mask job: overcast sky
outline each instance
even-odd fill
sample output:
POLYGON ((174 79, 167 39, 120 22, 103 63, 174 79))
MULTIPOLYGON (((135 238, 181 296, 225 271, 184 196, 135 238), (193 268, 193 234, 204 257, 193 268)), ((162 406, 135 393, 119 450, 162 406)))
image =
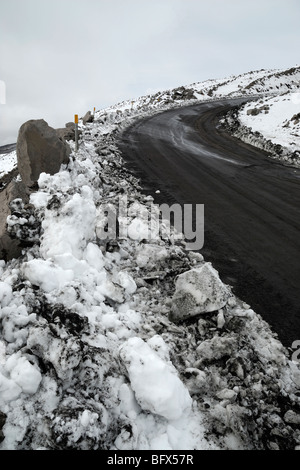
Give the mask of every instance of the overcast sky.
POLYGON ((65 123, 74 119, 74 114, 84 115, 87 110, 98 109, 150 93, 213 78, 225 78, 235 74, 261 69, 286 68, 299 65, 300 43, 300 0, 24 0, 0 0, 0 80, 6 84, 6 104, 0 104, 0 145, 16 142, 19 127, 26 120, 44 118, 52 128, 63 127, 65 123))

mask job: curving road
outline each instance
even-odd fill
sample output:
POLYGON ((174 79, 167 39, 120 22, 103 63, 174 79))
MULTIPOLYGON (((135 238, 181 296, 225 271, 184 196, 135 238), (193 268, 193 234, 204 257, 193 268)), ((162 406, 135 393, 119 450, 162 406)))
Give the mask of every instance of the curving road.
POLYGON ((201 252, 207 261, 211 261, 218 271, 223 281, 232 286, 234 292, 245 301, 270 324, 285 346, 291 346, 294 340, 300 340, 300 170, 285 166, 269 158, 267 154, 228 135, 218 125, 219 117, 231 107, 246 100, 229 99, 170 110, 137 122, 123 132, 118 144, 125 162, 137 174, 146 193, 153 195, 156 203, 205 204, 205 241, 201 252), (159 189, 160 195, 154 192, 159 189))

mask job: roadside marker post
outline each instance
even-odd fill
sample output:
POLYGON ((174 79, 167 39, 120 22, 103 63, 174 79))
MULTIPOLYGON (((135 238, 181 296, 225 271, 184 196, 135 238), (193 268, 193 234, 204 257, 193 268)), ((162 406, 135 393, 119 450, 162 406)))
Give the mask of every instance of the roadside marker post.
POLYGON ((75 152, 79 151, 78 150, 78 116, 76 113, 74 117, 75 127, 75 152))

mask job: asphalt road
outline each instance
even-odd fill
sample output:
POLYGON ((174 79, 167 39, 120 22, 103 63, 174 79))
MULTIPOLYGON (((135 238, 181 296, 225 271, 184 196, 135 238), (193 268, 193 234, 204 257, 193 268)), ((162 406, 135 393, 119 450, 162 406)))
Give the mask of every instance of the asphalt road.
POLYGON ((225 283, 231 285, 234 293, 248 304, 266 320, 285 346, 290 347, 295 339, 300 341, 300 171, 272 160, 267 154, 228 135, 218 124, 220 115, 232 106, 242 103, 240 99, 206 103, 170 110, 137 122, 124 131, 119 141, 119 146, 126 164, 141 180, 141 184, 146 194, 152 194, 156 203, 205 204, 205 235, 204 246, 200 251, 207 261, 211 261, 225 283))

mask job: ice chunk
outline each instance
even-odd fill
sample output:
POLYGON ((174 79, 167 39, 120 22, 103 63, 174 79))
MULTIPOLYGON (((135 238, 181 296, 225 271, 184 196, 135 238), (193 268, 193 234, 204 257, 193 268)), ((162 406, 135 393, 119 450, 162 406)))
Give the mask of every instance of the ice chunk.
POLYGON ((136 283, 135 282, 128 272, 124 271, 119 271, 114 281, 124 289, 129 295, 135 293, 137 289, 136 283))
POLYGON ((151 266, 155 266, 158 263, 165 260, 168 255, 167 249, 163 246, 152 244, 144 244, 137 248, 137 252, 136 261, 139 267, 151 266))
POLYGON ((105 262, 104 259, 102 252, 98 246, 92 243, 88 243, 85 254, 85 258, 89 265, 99 271, 101 271, 103 267, 105 262))
POLYGON ((130 224, 128 227, 128 236, 132 239, 138 241, 145 239, 147 240, 149 237, 149 228, 148 221, 136 217, 130 224))
POLYGON ((40 191, 32 194, 31 193, 30 199, 30 203, 34 205, 36 209, 38 209, 45 208, 47 205, 51 196, 50 194, 45 192, 40 191))
POLYGON ((6 377, 0 372, 0 405, 6 402, 8 402, 14 400, 18 398, 22 391, 21 387, 18 385, 12 380, 6 377))
POLYGON ((138 402, 142 409, 159 415, 169 420, 175 420, 179 419, 185 414, 189 413, 191 408, 192 400, 187 389, 181 381, 177 374, 176 370, 172 364, 161 359, 159 355, 146 343, 141 338, 133 337, 126 341, 122 346, 120 350, 120 355, 127 369, 132 387, 138 402))
POLYGON ((221 309, 226 303, 230 295, 230 292, 227 286, 223 284, 218 275, 218 272, 212 267, 211 263, 205 263, 201 267, 193 269, 179 275, 176 280, 176 289, 172 301, 172 307, 169 315, 170 321, 180 321, 195 315, 202 313, 215 311, 221 309))
MULTIPOLYGON (((24 393, 30 394, 34 394, 38 390, 42 377, 40 371, 33 365, 24 357, 19 357, 16 364, 12 370, 10 375, 12 380, 18 385, 19 385, 24 393)), ((13 356, 9 357, 12 358, 13 356)))
POLYGON ((97 413, 93 413, 89 410, 85 409, 82 414, 80 418, 80 422, 83 427, 86 428, 91 425, 92 425, 96 422, 98 418, 98 414, 97 413))
POLYGON ((46 292, 51 292, 52 290, 61 288, 65 284, 73 280, 74 274, 72 270, 65 270, 52 264, 50 260, 45 261, 40 259, 34 259, 24 264, 22 268, 23 274, 32 284, 39 286, 46 292))

